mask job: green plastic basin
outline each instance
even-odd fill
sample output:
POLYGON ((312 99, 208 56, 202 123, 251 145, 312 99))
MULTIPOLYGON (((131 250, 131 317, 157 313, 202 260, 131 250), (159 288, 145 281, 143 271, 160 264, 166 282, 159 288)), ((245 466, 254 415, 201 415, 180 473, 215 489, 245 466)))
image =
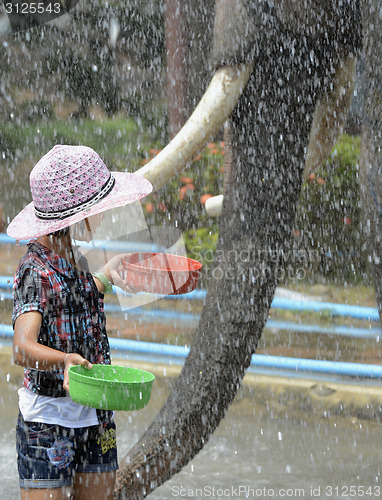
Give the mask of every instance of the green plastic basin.
POLYGON ((123 410, 128 411, 141 409, 150 401, 151 391, 155 376, 147 371, 131 368, 112 365, 93 365, 93 369, 87 369, 81 366, 78 365, 69 367, 69 393, 72 400, 83 405, 99 409, 110 410, 123 410))

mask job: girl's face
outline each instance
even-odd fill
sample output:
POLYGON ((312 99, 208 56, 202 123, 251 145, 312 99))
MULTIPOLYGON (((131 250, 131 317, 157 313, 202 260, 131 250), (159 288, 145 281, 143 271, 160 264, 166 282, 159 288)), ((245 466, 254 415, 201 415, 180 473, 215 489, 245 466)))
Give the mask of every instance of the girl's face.
POLYGON ((99 226, 103 218, 103 213, 88 217, 81 221, 71 226, 70 232, 73 239, 80 241, 90 242, 93 238, 94 234, 96 230, 99 226))

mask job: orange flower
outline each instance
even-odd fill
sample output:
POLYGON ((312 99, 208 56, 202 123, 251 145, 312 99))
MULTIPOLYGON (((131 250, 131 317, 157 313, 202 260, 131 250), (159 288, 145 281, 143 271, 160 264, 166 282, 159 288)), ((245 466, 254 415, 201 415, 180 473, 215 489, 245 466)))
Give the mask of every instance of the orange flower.
POLYGON ((344 216, 343 220, 343 224, 346 225, 351 225, 352 223, 352 221, 350 217, 348 216, 344 216))
POLYGON ((225 142, 224 141, 220 141, 220 147, 223 148, 225 147, 225 142))
POLYGON ((184 200, 187 190, 186 186, 184 186, 180 188, 178 196, 180 200, 184 200))
POLYGON ((213 153, 214 155, 219 153, 219 150, 217 148, 213 148, 211 151, 212 155, 213 153))
POLYGON ((181 176, 180 181, 186 184, 191 184, 193 183, 193 179, 188 177, 182 177, 181 176))
POLYGON ((324 179, 320 177, 317 178, 317 183, 321 185, 324 185, 325 183, 325 179, 324 179))
POLYGON ((151 148, 149 151, 149 152, 152 156, 156 156, 160 151, 161 153, 161 150, 158 150, 154 148, 151 148))
POLYGON ((198 161, 202 159, 202 155, 200 154, 194 158, 193 161, 198 161))
POLYGON ((206 205, 205 204, 208 199, 213 197, 213 195, 206 193, 207 194, 203 194, 200 198, 200 202, 202 205, 206 205))
POLYGON ((163 202, 159 202, 158 205, 158 209, 162 211, 162 212, 166 212, 167 211, 167 207, 163 202))
POLYGON ((147 212, 149 213, 153 213, 154 209, 154 205, 151 203, 146 203, 145 206, 147 212))
POLYGON ((316 177, 316 174, 315 173, 311 173, 308 177, 308 179, 310 182, 314 182, 316 177))
POLYGON ((189 183, 184 186, 181 187, 179 191, 179 195, 178 196, 180 200, 184 200, 185 197, 188 190, 192 190, 194 189, 194 185, 189 183))
POLYGON ((210 150, 211 149, 215 148, 215 143, 211 142, 210 143, 209 142, 207 146, 210 150))

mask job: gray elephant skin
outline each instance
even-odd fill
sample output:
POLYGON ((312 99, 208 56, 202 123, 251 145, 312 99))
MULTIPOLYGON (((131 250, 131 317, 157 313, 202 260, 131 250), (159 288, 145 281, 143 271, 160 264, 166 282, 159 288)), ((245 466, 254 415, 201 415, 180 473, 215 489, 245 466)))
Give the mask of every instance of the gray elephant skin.
POLYGON ((381 211, 382 203, 381 168, 382 71, 381 67, 382 9, 378 1, 280 0, 269 1, 217 0, 215 6, 215 22, 211 59, 215 69, 246 63, 254 64, 248 82, 229 119, 232 149, 232 164, 226 179, 217 255, 214 264, 215 273, 209 283, 206 303, 187 359, 171 395, 151 425, 129 453, 118 475, 114 498, 143 498, 186 465, 205 444, 218 425, 235 395, 258 344, 276 288, 279 263, 273 255, 291 250, 291 237, 297 202, 301 187, 307 150, 316 107, 325 95, 331 91, 336 73, 345 61, 363 54, 365 63, 365 95, 360 178, 365 217, 365 227, 370 238, 370 257, 374 270, 377 299, 381 311, 382 298, 381 277, 381 211), (267 273, 259 273, 258 269, 267 269, 267 273))

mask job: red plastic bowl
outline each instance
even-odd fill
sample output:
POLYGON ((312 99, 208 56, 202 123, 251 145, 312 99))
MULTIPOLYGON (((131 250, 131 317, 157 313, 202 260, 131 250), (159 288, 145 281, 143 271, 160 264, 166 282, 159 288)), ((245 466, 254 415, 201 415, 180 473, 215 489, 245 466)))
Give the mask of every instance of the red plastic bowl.
POLYGON ((188 293, 195 289, 198 281, 202 265, 197 261, 189 258, 171 254, 143 252, 144 253, 132 253, 124 261, 123 277, 127 285, 144 292, 171 295, 183 294, 188 293))

